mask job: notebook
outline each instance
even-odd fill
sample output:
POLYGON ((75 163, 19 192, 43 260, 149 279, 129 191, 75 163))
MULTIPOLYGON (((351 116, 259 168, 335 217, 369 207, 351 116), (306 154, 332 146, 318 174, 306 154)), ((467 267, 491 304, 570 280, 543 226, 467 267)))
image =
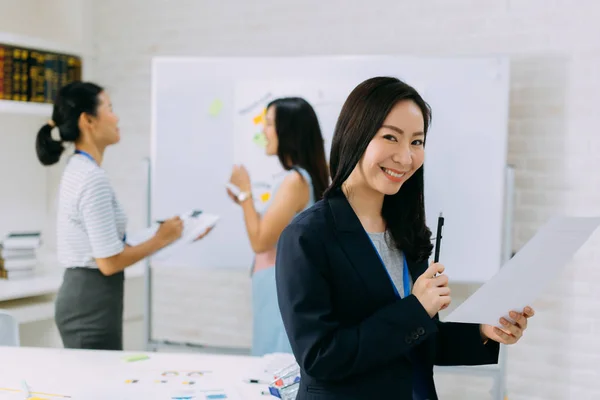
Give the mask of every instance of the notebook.
MULTIPOLYGON (((220 217, 216 215, 203 212, 199 210, 191 210, 178 216, 183 220, 183 229, 182 236, 176 241, 153 254, 151 258, 162 260, 166 259, 184 247, 192 243, 202 234, 208 229, 215 226, 220 217)), ((142 230, 131 234, 128 233, 126 241, 129 245, 134 246, 138 245, 148 240, 154 236, 163 221, 157 221, 148 228, 142 230)))

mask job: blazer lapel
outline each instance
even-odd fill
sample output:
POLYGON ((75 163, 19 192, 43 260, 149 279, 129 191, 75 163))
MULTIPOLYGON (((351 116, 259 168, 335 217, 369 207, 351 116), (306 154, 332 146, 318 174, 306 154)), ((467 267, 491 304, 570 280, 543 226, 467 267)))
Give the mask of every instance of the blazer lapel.
POLYGON ((409 271, 412 281, 413 285, 416 280, 426 271, 428 267, 428 263, 427 260, 423 261, 414 261, 410 259, 407 258, 407 263, 409 271))
POLYGON ((394 300, 395 296, 393 285, 385 268, 376 250, 351 206, 343 193, 341 191, 331 196, 328 201, 333 218, 340 244, 352 266, 361 277, 368 290, 372 295, 372 299, 380 299, 382 305, 394 300))

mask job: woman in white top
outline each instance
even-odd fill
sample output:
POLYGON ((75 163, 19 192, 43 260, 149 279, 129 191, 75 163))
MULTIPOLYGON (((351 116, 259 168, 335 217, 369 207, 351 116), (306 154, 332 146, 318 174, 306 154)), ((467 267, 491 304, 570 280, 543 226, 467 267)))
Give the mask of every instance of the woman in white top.
POLYGON ((126 246, 125 237, 127 218, 101 165, 106 147, 119 142, 120 138, 117 116, 113 113, 109 95, 99 86, 93 83, 75 82, 64 86, 59 92, 54 104, 52 119, 39 130, 36 140, 36 152, 41 163, 47 166, 57 163, 64 149, 63 142, 73 142, 76 150, 65 167, 60 184, 57 223, 57 250, 59 262, 65 269, 64 278, 56 300, 55 319, 65 348, 73 348, 122 350, 122 325, 124 269, 132 265, 181 237, 183 223, 178 217, 165 221, 160 227, 153 238, 137 246, 126 246), (58 137, 53 138, 53 128, 58 130, 58 137))
POLYGON ((255 256, 252 271, 253 332, 251 353, 255 356, 262 356, 269 353, 282 352, 292 352, 283 324, 278 306, 275 276, 276 247, 280 234, 296 215, 307 209, 320 199, 329 182, 329 178, 322 134, 317 116, 312 106, 304 98, 292 97, 274 99, 266 107, 264 134, 267 140, 267 145, 265 151, 267 156, 277 156, 283 169, 287 171, 274 180, 270 193, 270 199, 257 207, 252 199, 252 187, 248 171, 242 166, 235 166, 229 182, 241 189, 240 195, 236 196, 229 189, 229 195, 243 210, 245 226, 255 256))

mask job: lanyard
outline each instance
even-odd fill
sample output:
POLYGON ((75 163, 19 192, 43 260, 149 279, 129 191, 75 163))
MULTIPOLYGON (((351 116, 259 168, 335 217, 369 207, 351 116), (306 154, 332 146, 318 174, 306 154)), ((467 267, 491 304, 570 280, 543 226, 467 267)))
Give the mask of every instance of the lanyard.
POLYGON ((96 163, 96 160, 88 153, 84 151, 77 149, 75 150, 75 154, 80 154, 85 157, 89 158, 91 160, 95 163, 96 163))
MULTIPOLYGON (((95 159, 88 153, 84 151, 77 149, 75 150, 75 154, 80 154, 85 157, 89 158, 91 160, 95 163, 96 163, 95 159)), ((123 236, 122 240, 125 244, 126 242, 127 237, 126 233, 123 236)))
MULTIPOLYGON (((402 299, 410 295, 410 279, 407 261, 405 256, 403 254, 403 287, 404 291, 402 299)), ((385 270, 392 285, 396 297, 401 298, 397 288, 392 279, 383 261, 379 252, 372 241, 371 242, 374 249, 380 260, 382 266, 385 270)))

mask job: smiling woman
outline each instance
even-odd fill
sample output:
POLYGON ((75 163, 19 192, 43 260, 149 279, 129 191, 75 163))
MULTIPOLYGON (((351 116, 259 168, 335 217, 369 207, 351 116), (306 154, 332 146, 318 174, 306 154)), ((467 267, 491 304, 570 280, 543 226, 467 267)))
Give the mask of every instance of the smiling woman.
POLYGON ((432 250, 431 233, 425 222, 423 162, 425 143, 431 113, 428 105, 414 88, 394 78, 380 77, 367 80, 356 87, 343 106, 334 134, 331 155, 332 184, 321 201, 295 219, 282 233, 277 250, 276 277, 278 300, 284 325, 294 354, 301 368, 301 380, 297 400, 367 400, 375 398, 437 400, 433 377, 433 365, 471 365, 497 363, 499 343, 512 344, 519 340, 533 311, 529 309, 515 314, 515 324, 502 320, 503 331, 488 325, 445 323, 439 321, 438 312, 449 305, 451 300, 447 277, 441 264, 427 262, 432 250))

